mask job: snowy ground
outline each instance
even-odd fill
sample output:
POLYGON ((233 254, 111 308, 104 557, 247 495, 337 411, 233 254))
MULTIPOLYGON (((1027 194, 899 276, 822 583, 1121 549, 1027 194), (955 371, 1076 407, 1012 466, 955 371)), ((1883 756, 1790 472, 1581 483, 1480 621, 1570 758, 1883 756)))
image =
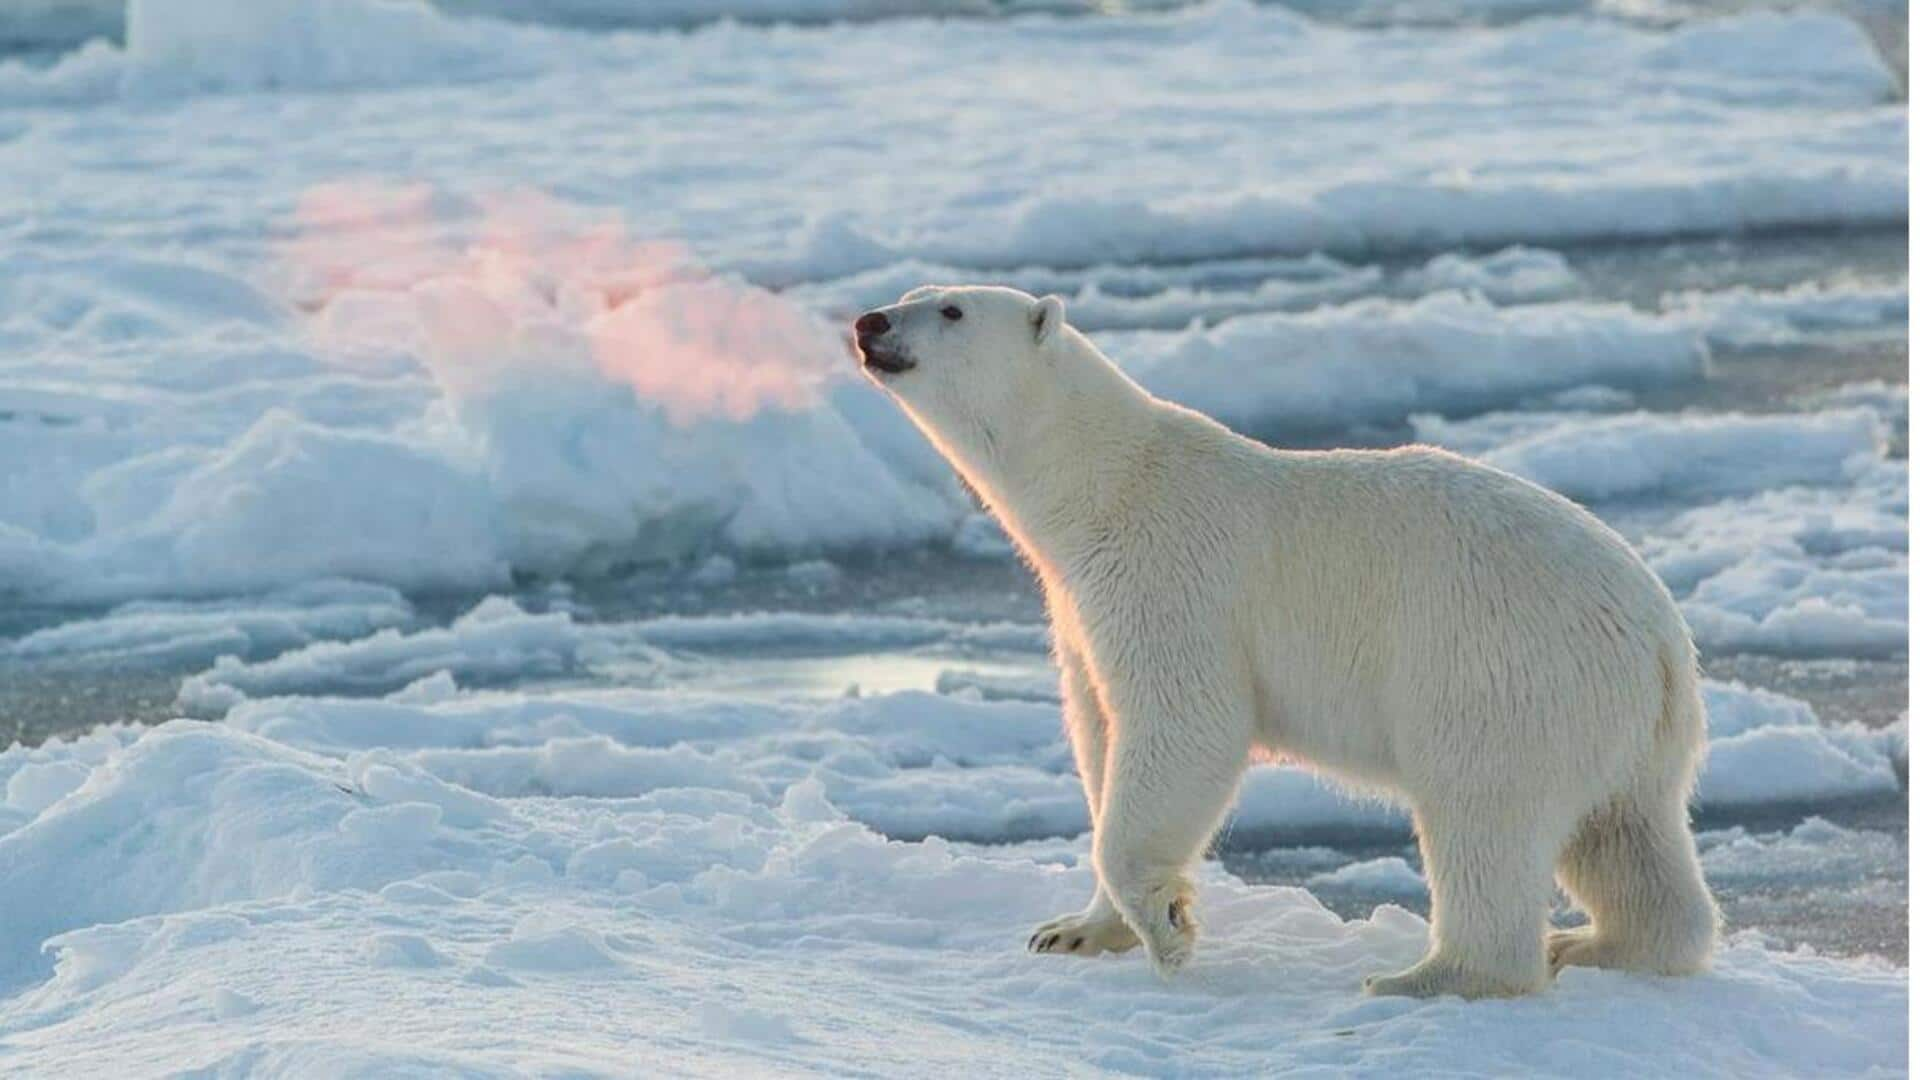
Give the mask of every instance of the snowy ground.
POLYGON ((1415 20, 1400 5, 1214 3, 1127 14, 1099 4, 948 4, 954 20, 904 18, 893 0, 745 0, 715 25, 712 5, 596 0, 514 5, 515 25, 446 15, 505 10, 484 0, 444 4, 34 1, 0 17, 33 55, 0 66, 0 739, 0 1013, 0 1072, 34 1075, 1068 1074, 1875 1075, 1903 1070, 1907 1029, 1907 110, 1877 4, 1832 11, 1458 0, 1415 20), (1678 597, 1705 654, 1714 745, 1699 797, 1702 861, 1735 929, 1712 975, 1680 982, 1577 971, 1531 1002, 1367 1000, 1359 980, 1419 956, 1426 895, 1399 810, 1350 800, 1298 769, 1257 769, 1204 876, 1204 951, 1178 981, 1157 983, 1137 956, 1073 963, 1023 954, 1029 927, 1086 899, 1086 814, 1062 735, 1036 597, 998 532, 887 403, 850 374, 844 317, 925 281, 980 279, 1067 295, 1070 316, 1149 386, 1284 446, 1448 444, 1586 501, 1633 540, 1678 597), (114 38, 61 55, 77 32, 114 38))

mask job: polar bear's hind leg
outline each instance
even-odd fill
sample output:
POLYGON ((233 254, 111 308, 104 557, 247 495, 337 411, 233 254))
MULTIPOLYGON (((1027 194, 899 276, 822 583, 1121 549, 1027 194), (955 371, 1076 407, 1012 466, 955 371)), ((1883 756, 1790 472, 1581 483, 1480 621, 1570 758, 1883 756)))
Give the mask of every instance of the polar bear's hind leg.
POLYGON ((1426 958, 1405 972, 1366 979, 1365 990, 1372 995, 1426 997, 1455 994, 1466 998, 1506 997, 1532 993, 1547 985, 1548 969, 1543 939, 1551 894, 1553 858, 1565 834, 1547 814, 1511 812, 1490 821, 1484 807, 1427 807, 1415 810, 1420 849, 1432 896, 1433 940, 1426 958))
POLYGON ((1551 935, 1547 946, 1554 970, 1569 966, 1595 966, 1670 975, 1692 974, 1706 969, 1719 924, 1719 914, 1701 874, 1688 824, 1684 790, 1674 790, 1641 802, 1619 801, 1598 812, 1583 825, 1559 859, 1559 876, 1564 887, 1589 914, 1591 925, 1551 935))

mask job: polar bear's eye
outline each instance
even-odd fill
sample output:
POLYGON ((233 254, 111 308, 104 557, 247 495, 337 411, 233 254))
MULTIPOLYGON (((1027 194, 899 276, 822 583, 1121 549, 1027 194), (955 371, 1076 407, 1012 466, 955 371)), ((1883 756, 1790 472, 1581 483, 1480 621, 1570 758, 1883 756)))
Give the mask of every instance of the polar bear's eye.
POLYGON ((956 321, 962 318, 963 312, 957 306, 949 305, 941 308, 941 313, 944 318, 950 321, 956 321))

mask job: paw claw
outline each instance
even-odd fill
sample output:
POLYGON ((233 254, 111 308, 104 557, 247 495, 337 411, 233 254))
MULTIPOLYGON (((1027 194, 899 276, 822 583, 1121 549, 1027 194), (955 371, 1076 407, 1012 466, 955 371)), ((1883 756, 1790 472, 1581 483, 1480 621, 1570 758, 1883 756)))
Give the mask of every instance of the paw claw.
POLYGON ((1084 956, 1095 956, 1105 952, 1120 952, 1138 946, 1139 940, 1116 913, 1095 910, 1052 920, 1038 928, 1028 939, 1028 951, 1042 954, 1055 952, 1084 956))

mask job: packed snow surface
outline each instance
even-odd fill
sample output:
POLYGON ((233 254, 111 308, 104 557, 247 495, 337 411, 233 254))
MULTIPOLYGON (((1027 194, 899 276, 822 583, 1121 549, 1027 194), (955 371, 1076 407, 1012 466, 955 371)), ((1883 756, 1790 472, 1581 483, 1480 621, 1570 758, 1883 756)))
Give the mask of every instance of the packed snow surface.
MULTIPOLYGON (((1708 975, 1678 981, 1573 969, 1538 999, 1487 1003, 1369 999, 1358 992, 1364 975, 1409 964, 1425 949, 1426 923, 1392 904, 1345 923, 1301 889, 1247 886, 1210 864, 1201 871, 1204 949, 1177 979, 1158 981, 1136 955, 1084 961, 1028 956, 1021 945, 1033 922, 1081 906, 1092 884, 1083 840, 978 848, 937 837, 896 841, 849 817, 812 759, 994 776, 992 759, 1030 739, 1057 740, 1057 716, 1017 719, 1030 706, 975 706, 964 724, 914 697, 771 718, 715 708, 480 698, 430 706, 316 701, 267 703, 226 726, 179 721, 142 733, 118 729, 0 756, 15 824, 0 841, 0 901, 11 914, 0 934, 0 1026, 11 1067, 28 1074, 178 1071, 295 1073, 564 1071, 615 1075, 638 1067, 693 1074, 845 1069, 1231 1075, 1315 1067, 1388 1076, 1446 1061, 1467 1072, 1597 1076, 1681 1069, 1691 1075, 1895 1073, 1904 1064, 1906 975, 1882 964, 1767 951, 1755 937, 1731 940, 1708 975), (708 753, 744 738, 793 763, 759 779, 708 753)), ((1398 859, 1352 866, 1328 885, 1365 881, 1416 891, 1419 879, 1398 859)), ((1714 837, 1711 860, 1753 839, 1714 837)), ((1803 828, 1790 843, 1822 843, 1803 828)))

